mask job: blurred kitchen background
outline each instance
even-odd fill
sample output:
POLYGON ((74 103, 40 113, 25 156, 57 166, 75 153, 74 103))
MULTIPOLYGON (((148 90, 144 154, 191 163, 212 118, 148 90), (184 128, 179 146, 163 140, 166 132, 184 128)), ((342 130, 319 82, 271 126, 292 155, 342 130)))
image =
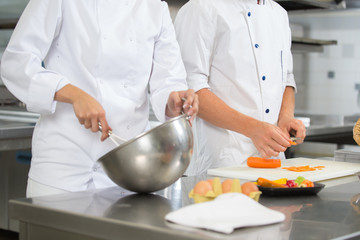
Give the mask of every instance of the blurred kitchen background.
MULTIPOLYGON (((344 160, 348 151, 355 152, 360 152, 359 147, 352 138, 352 129, 360 115, 360 0, 297 0, 289 1, 277 0, 282 5, 288 10, 290 19, 293 36, 294 73, 297 81, 298 91, 296 98, 296 116, 304 121, 307 127, 308 136, 303 144, 291 148, 286 154, 291 157, 303 156, 317 158, 333 158, 337 156, 337 160, 344 160)), ((18 223, 8 220, 7 203, 8 199, 24 197, 27 175, 31 156, 30 152, 32 131, 37 118, 36 114, 26 113, 25 106, 10 94, 0 79, 0 229, 18 230, 18 223)), ((17 21, 29 0, 0 0, 0 58, 10 38, 17 21)), ((178 10, 188 0, 168 0, 169 9, 174 20, 178 10)), ((353 157, 358 162, 360 154, 353 157)), ((154 116, 149 116, 151 120, 154 116)))

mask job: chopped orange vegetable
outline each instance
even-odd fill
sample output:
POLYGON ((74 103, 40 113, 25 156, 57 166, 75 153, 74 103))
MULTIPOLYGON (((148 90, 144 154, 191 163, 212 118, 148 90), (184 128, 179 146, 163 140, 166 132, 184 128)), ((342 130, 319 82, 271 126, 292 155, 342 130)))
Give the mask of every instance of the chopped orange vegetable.
POLYGON ((325 166, 321 166, 311 167, 308 165, 304 166, 298 166, 284 167, 281 169, 286 169, 290 171, 299 172, 313 171, 320 170, 321 170, 326 167, 325 166))
POLYGON ((303 181, 300 186, 301 187, 314 187, 314 183, 311 181, 306 179, 304 180, 303 181))
POLYGON ((274 181, 272 181, 261 177, 257 179, 257 183, 259 186, 271 188, 287 188, 287 186, 283 184, 280 184, 274 181))
POLYGON ((292 145, 297 145, 297 143, 293 141, 290 141, 288 142, 292 145))
POLYGON ((258 168, 276 168, 281 167, 281 160, 279 159, 267 159, 259 157, 249 157, 247 160, 247 164, 249 167, 258 168))

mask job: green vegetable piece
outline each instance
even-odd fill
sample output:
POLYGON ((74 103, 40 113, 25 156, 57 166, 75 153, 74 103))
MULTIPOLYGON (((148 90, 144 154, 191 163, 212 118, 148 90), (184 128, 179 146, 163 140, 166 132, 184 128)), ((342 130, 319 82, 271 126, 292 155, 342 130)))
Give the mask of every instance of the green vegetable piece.
POLYGON ((296 178, 295 181, 298 185, 299 187, 301 184, 305 179, 304 177, 300 176, 296 178))

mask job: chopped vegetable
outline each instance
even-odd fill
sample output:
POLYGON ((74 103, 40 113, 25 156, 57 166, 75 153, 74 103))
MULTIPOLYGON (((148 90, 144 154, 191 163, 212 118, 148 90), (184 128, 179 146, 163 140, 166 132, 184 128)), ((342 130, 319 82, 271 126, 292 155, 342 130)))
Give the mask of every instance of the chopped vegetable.
POLYGON ((258 168, 276 168, 281 167, 281 160, 279 159, 267 159, 259 157, 249 157, 247 160, 247 164, 249 167, 258 168))
POLYGON ((296 178, 295 181, 298 185, 299 187, 301 184, 305 179, 304 177, 300 176, 296 178))
POLYGON ((314 187, 314 183, 309 180, 305 179, 300 185, 299 187, 314 187))
POLYGON ((271 188, 284 188, 288 187, 286 185, 277 183, 278 182, 273 181, 263 178, 261 178, 261 177, 257 179, 257 183, 259 186, 271 188))
POLYGON ((298 183, 293 180, 288 180, 286 184, 289 188, 298 187, 298 183))
POLYGON ((288 180, 287 178, 281 178, 273 181, 280 184, 286 184, 288 180))
POLYGON ((258 178, 257 183, 258 185, 262 187, 275 188, 288 188, 307 187, 314 187, 314 183, 309 180, 308 180, 301 176, 300 176, 293 180, 288 180, 285 178, 283 178, 275 180, 272 181, 264 178, 258 178), (284 180, 286 179, 286 181, 284 184, 284 180))
POLYGON ((299 172, 313 171, 320 170, 321 170, 326 167, 325 166, 321 166, 311 167, 308 165, 304 166, 298 166, 284 167, 281 169, 285 169, 290 171, 299 172))

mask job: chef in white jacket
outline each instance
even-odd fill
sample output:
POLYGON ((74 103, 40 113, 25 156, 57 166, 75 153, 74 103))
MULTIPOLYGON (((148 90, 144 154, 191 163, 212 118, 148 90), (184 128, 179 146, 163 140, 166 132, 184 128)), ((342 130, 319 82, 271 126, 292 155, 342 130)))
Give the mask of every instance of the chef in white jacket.
POLYGON ((18 23, 10 41, 3 55, 1 67, 2 80, 10 91, 26 104, 28 111, 40 113, 40 118, 35 127, 32 145, 32 158, 27 191, 28 197, 71 191, 76 191, 113 186, 114 184, 107 176, 97 161, 100 157, 115 147, 111 140, 105 140, 110 129, 116 134, 125 139, 129 139, 149 129, 149 103, 151 103, 155 114, 160 121, 179 115, 182 109, 194 119, 198 108, 198 100, 193 90, 188 90, 186 82, 186 72, 182 62, 179 48, 167 4, 158 0, 30 0, 18 23), (102 124, 103 130, 102 137, 98 130, 98 121, 102 124), (188 99, 182 103, 182 98, 188 99))
POLYGON ((290 132, 303 140, 305 136, 305 128, 301 121, 294 119, 294 94, 296 90, 296 86, 292 70, 291 37, 287 12, 273 0, 191 0, 179 10, 175 22, 175 29, 185 65, 189 87, 195 90, 199 96, 200 106, 198 116, 194 123, 196 149, 187 172, 190 175, 202 173, 211 168, 231 166, 237 166, 244 163, 248 157, 253 156, 284 158, 283 152, 290 146, 290 132))

